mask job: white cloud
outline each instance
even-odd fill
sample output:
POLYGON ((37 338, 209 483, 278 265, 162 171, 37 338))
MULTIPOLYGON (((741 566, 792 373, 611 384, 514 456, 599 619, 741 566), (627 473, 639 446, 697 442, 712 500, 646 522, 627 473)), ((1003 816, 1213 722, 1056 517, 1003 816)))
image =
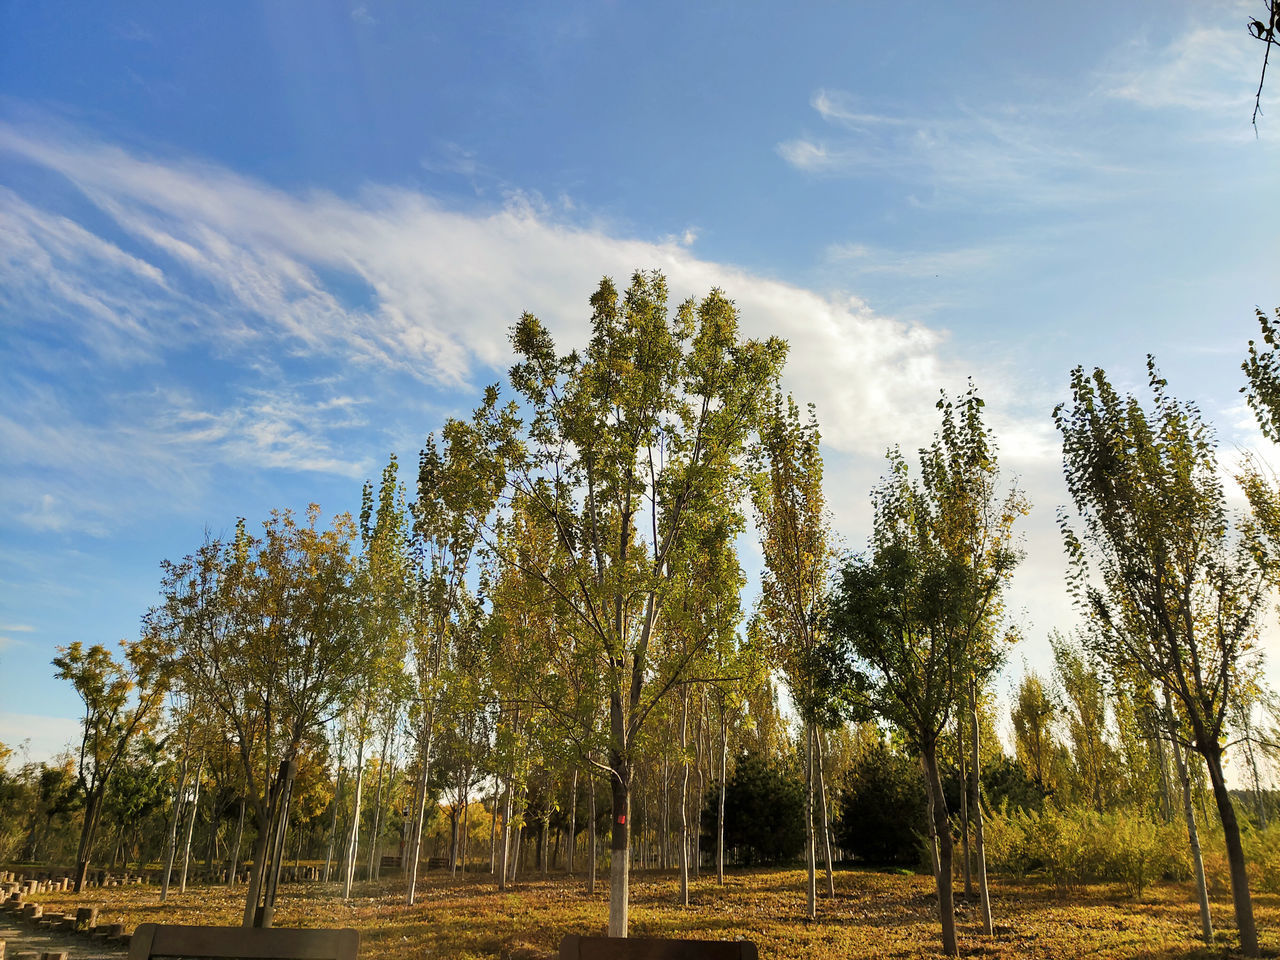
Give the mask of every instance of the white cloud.
POLYGON ((1194 26, 1162 45, 1154 45, 1142 38, 1116 53, 1113 66, 1103 73, 1101 89, 1105 95, 1151 109, 1170 108, 1228 114, 1237 117, 1250 114, 1262 61, 1262 44, 1250 38, 1241 22, 1229 29, 1224 27, 1194 26))
POLYGON ((885 178, 929 195, 924 200, 914 193, 917 203, 944 204, 980 200, 985 204, 1075 205, 1096 202, 1109 194, 1107 179, 1120 170, 1098 152, 1084 147, 1078 131, 1061 130, 1061 110, 1053 105, 1037 105, 1033 110, 1003 105, 977 108, 961 103, 949 103, 945 112, 928 116, 866 110, 853 96, 842 91, 818 90, 809 103, 831 130, 825 137, 803 136, 778 143, 777 151, 789 165, 812 175, 885 178), (1053 123, 1044 121, 1043 114, 1052 114, 1053 123))
MULTIPOLYGON (((580 343, 585 335, 586 298, 603 273, 624 281, 634 267, 660 267, 680 297, 722 286, 737 300, 748 333, 785 335, 794 344, 789 376, 825 412, 830 442, 845 450, 878 451, 892 439, 902 411, 913 409, 917 384, 943 378, 937 353, 940 333, 877 316, 855 297, 820 294, 696 257, 688 251, 694 230, 659 242, 612 236, 601 228, 566 223, 523 196, 498 209, 469 213, 447 210, 422 193, 371 186, 349 200, 322 193, 290 194, 207 165, 146 159, 97 143, 52 139, 0 126, 0 147, 70 178, 128 240, 131 251, 68 221, 78 243, 42 261, 43 293, 64 300, 97 298, 102 318, 85 322, 132 330, 132 348, 157 355, 178 340, 260 352, 275 345, 300 354, 328 356, 369 369, 396 370, 448 389, 473 387, 507 365, 506 330, 523 308, 537 311, 566 342, 580 343), (99 288, 113 284, 172 291, 186 273, 194 278, 169 300, 126 307, 123 294, 106 297, 99 288), (203 309, 185 290, 198 282, 220 292, 218 309, 203 309), (199 313, 199 321, 177 327, 164 318, 176 301, 199 313), (103 281, 91 267, 94 256, 110 256, 124 268, 103 281), (347 284, 368 294, 353 304, 338 291, 347 284)), ((298 452, 289 424, 296 411, 253 402, 229 418, 248 417, 254 426, 239 435, 256 450, 298 452)), ((24 203, 27 246, 4 265, 6 279, 15 276, 46 251, 56 216, 24 203)), ((227 415, 181 413, 160 426, 219 439, 231 429, 227 415)), ((0 429, 19 430, 10 417, 0 429)))

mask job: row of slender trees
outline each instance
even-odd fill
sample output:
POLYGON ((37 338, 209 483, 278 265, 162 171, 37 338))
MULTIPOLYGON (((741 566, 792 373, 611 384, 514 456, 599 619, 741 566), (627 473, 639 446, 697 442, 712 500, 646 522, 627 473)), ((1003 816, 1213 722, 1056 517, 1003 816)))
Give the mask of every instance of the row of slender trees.
MULTIPOLYGON (((393 456, 376 488, 366 485, 359 519, 276 513, 254 534, 245 523, 164 568, 160 600, 119 663, 102 647, 69 646, 54 663, 86 700, 80 775, 86 801, 78 874, 85 877, 106 786, 136 734, 159 724, 182 743, 179 797, 210 763, 238 808, 230 870, 252 837, 244 923, 270 925, 291 817, 321 782, 345 781, 354 811, 340 837, 335 802, 329 832, 347 896, 362 861, 373 876, 390 819, 402 829, 406 903, 413 904, 424 836, 444 799, 463 850, 474 796, 487 797, 496 883, 509 884, 525 826, 541 813, 543 853, 552 814, 567 813, 571 839, 584 793, 589 883, 594 885, 596 831, 608 810, 609 934, 626 936, 631 855, 658 839, 657 863, 679 867, 683 902, 698 861, 701 809, 719 791, 717 870, 723 874, 723 800, 732 738, 763 737, 795 715, 804 773, 808 915, 817 913, 819 861, 833 892, 829 736, 850 721, 880 721, 921 764, 929 803, 930 843, 945 951, 954 955, 953 832, 939 751, 960 770, 965 878, 972 862, 987 934, 993 923, 986 879, 981 775, 995 744, 981 711, 1017 638, 1002 599, 1020 558, 1015 524, 1031 507, 1015 483, 1004 481, 977 389, 939 400, 940 429, 915 463, 895 449, 873 494, 873 531, 866 551, 839 558, 831 542, 817 420, 778 390, 787 345, 740 338, 735 307, 719 290, 670 310, 662 275, 638 272, 622 294, 606 279, 591 298, 591 340, 582 351, 561 352, 540 320, 525 314, 512 330, 511 400, 490 387, 472 418, 451 420, 422 449, 416 482, 406 489, 393 456), (759 600, 746 617, 737 547, 751 510, 764 560, 759 600), (678 822, 633 839, 636 812, 647 827, 657 782, 678 822), (772 703, 771 675, 784 678, 790 710, 772 703), (323 773, 336 740, 339 770, 323 773)), ((1150 363, 1150 402, 1117 393, 1101 370, 1072 372, 1072 399, 1055 410, 1073 508, 1060 512, 1086 655, 1103 676, 1058 657, 1064 689, 1091 676, 1123 691, 1136 723, 1170 748, 1187 798, 1192 754, 1204 764, 1223 829, 1242 948, 1258 951, 1238 820, 1222 767, 1227 739, 1266 745, 1251 727, 1260 695, 1256 636, 1277 571, 1280 497, 1261 463, 1246 463, 1239 478, 1253 511, 1245 518, 1227 510, 1212 430, 1194 406, 1174 399, 1150 363)), ((1014 708, 1015 739, 1042 788, 1055 776, 1045 706, 1027 680, 1014 708)), ((1260 312, 1264 343, 1250 346, 1248 399, 1272 436, 1280 419, 1276 326, 1260 312)), ((185 829, 174 803, 167 837, 170 866, 185 829)), ((1196 828, 1189 798, 1184 805, 1192 846, 1196 828)))

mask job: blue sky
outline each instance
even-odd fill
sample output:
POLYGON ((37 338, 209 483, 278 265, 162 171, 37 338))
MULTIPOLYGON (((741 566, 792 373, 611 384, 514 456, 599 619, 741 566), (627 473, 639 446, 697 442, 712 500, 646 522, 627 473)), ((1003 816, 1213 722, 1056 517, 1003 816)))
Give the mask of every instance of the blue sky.
MULTIPOLYGON (((407 463, 445 416, 465 413, 508 363, 505 330, 524 308, 538 313, 567 344, 584 341, 587 297, 600 277, 658 266, 681 296, 721 285, 740 305, 746 331, 790 339, 789 388, 817 406, 828 448, 828 496, 845 543, 858 548, 867 536, 868 494, 889 443, 914 448, 931 432, 938 388, 959 390, 972 375, 987 398, 1004 457, 1034 502, 1013 602, 1027 637, 1005 680, 1046 661, 1048 630, 1071 626, 1053 511, 1066 499, 1050 416, 1074 363, 1105 366, 1123 386, 1140 386, 1144 354, 1153 351, 1177 395, 1198 400, 1221 432, 1225 462, 1261 443, 1237 392, 1255 307, 1280 305, 1280 82, 1268 86, 1257 136, 1249 123, 1262 49, 1244 30, 1262 2, 1015 4, 430 4, 400 3, 40 4, 0 0, 0 624, 0 742, 30 738, 33 757, 71 737, 78 703, 47 665, 57 645, 132 637, 157 588, 159 565, 245 518, 317 500, 329 513, 358 508, 360 486, 395 450, 407 463)), ((1268 635, 1274 685, 1280 648, 1268 635)))

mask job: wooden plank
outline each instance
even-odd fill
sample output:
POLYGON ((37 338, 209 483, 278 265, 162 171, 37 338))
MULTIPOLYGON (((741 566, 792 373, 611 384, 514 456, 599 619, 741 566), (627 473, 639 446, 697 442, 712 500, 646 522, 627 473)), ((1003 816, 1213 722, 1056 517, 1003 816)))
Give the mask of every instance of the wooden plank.
POLYGON ((559 960, 758 960, 757 946, 751 941, 678 940, 642 938, 614 938, 595 936, 567 935, 560 944, 559 960))
POLYGON ((356 960, 359 936, 354 929, 327 929, 261 928, 142 924, 135 931, 130 946, 130 960, 147 960, 154 957, 207 958, 238 958, 242 960, 356 960))

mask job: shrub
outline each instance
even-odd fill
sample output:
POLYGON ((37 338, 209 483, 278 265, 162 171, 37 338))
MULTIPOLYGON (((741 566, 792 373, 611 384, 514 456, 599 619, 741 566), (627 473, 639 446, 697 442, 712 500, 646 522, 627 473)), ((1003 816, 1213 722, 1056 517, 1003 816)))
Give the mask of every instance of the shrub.
POLYGON ((1003 808, 989 816, 986 829, 988 866, 995 871, 1021 876, 1042 870, 1061 894, 1088 882, 1122 882, 1133 897, 1141 897, 1148 884, 1160 878, 1183 879, 1190 873, 1188 845, 1184 827, 1177 821, 1167 824, 1157 822, 1141 810, 1129 809, 1103 814, 1079 807, 1060 809, 1049 804, 1041 811, 1003 808))

